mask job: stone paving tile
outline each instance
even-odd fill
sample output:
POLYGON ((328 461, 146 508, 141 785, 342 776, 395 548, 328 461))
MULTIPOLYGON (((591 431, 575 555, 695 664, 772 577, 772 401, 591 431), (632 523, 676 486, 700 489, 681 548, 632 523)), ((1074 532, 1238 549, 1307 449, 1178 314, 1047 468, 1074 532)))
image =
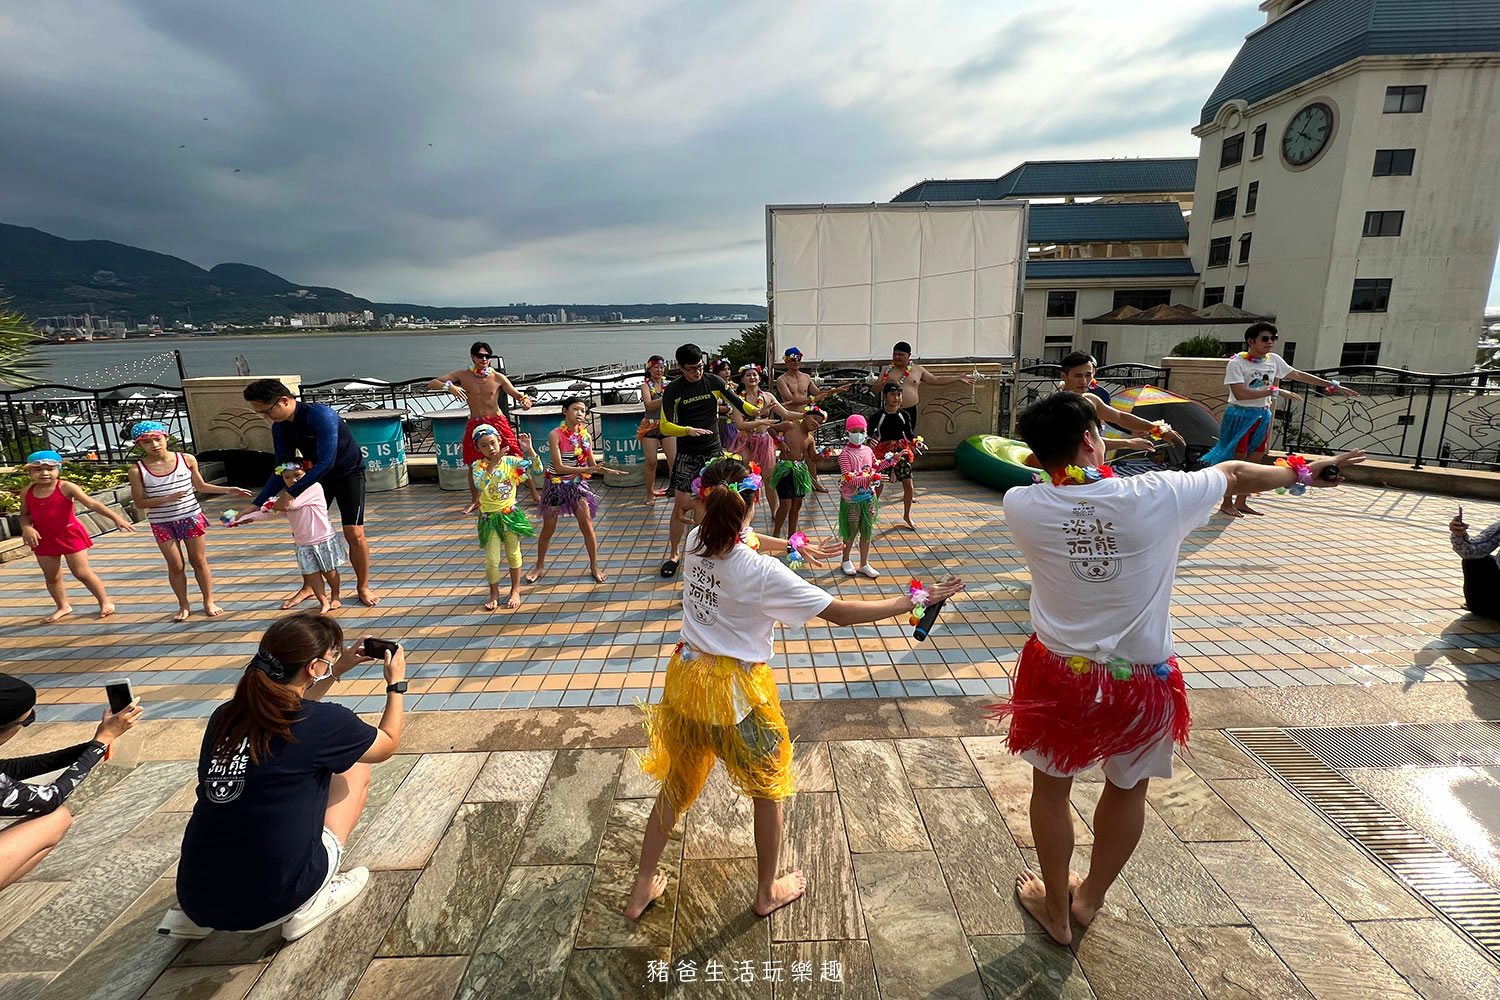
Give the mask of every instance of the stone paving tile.
POLYGON ((914 788, 928 788, 974 786, 982 786, 981 780, 960 740, 956 738, 919 738, 894 741, 909 783, 914 788))
POLYGON ((1095 1000, 1095 995, 1071 951, 1056 945, 1044 935, 1011 935, 970 937, 969 945, 990 1000, 1042 1000, 1047 997, 1062 1000, 1095 1000))
MULTIPOLYGON (((613 803, 596 860, 601 864, 611 863, 621 864, 638 862, 648 820, 654 805, 654 799, 618 799, 613 803)), ((659 868, 676 870, 681 860, 683 851, 683 824, 679 823, 669 835, 659 868)))
POLYGON ((248 1000, 276 1000, 294 995, 300 1000, 343 1000, 348 997, 371 961, 387 927, 412 888, 418 874, 413 870, 371 872, 367 888, 334 919, 329 919, 302 938, 281 948, 248 995, 248 1000))
POLYGON ((1026 918, 1014 891, 1014 880, 1022 865, 1022 857, 993 803, 983 787, 917 789, 916 793, 921 812, 966 935, 1005 935, 1027 933, 1038 926, 1026 918))
POLYGON ((794 775, 797 792, 832 792, 837 790, 829 751, 829 745, 825 742, 808 743, 799 741, 794 744, 794 775))
POLYGON ((674 975, 668 996, 686 999, 706 996, 719 998, 772 997, 772 984, 766 981, 738 982, 731 980, 737 962, 750 962, 757 971, 770 957, 769 922, 756 916, 752 908, 756 883, 755 861, 751 859, 731 858, 684 861, 672 951, 674 963, 692 963, 698 980, 686 982, 674 975), (709 963, 718 963, 723 981, 711 981, 709 963))
POLYGON ((868 943, 862 940, 843 941, 812 941, 777 943, 772 946, 773 962, 779 963, 779 979, 774 986, 775 1000, 825 1000, 832 995, 844 1000, 878 1000, 882 995, 879 990, 868 943), (831 962, 838 962, 837 979, 833 979, 835 971, 825 965, 831 962), (800 972, 796 967, 796 963, 803 963, 800 972))
POLYGON ((155 934, 155 927, 164 911, 175 901, 174 880, 162 879, 157 881, 43 990, 48 1000, 86 1000, 103 996, 140 997, 170 964, 185 943, 155 934))
POLYGON ((1354 926, 1358 933, 1427 1000, 1500 1000, 1500 969, 1483 958, 1443 921, 1435 919, 1358 922, 1354 926))
POLYGON ((1207 783, 1178 759, 1175 763, 1173 778, 1152 779, 1148 791, 1148 800, 1152 808, 1183 842, 1246 840, 1255 839, 1255 834, 1207 783))
POLYGON ((158 977, 142 1000, 243 1000, 264 970, 264 965, 246 965, 186 967, 169 968, 158 977))
POLYGON ((624 755, 615 794, 617 798, 655 798, 659 791, 658 783, 641 769, 637 750, 628 750, 624 755))
POLYGON ((843 741, 833 743, 830 748, 851 851, 858 853, 929 849, 930 844, 894 743, 889 741, 843 741))
POLYGON ((699 797, 687 810, 685 818, 685 838, 684 857, 692 859, 740 857, 753 857, 755 853, 753 835, 753 818, 751 801, 732 787, 722 763, 716 763, 699 797))
POLYGON ((467 964, 466 957, 429 957, 425 958, 396 958, 374 959, 366 970, 350 1000, 390 1000, 398 997, 402 1000, 450 1000, 454 996, 467 964))
POLYGON ((610 812, 616 780, 623 760, 623 750, 569 750, 558 753, 532 811, 515 863, 521 865, 593 864, 610 812))
POLYGON ((44 881, 55 880, 91 863, 114 847, 131 829, 149 816, 187 782, 195 780, 196 764, 188 761, 142 763, 96 800, 97 808, 90 809, 77 819, 64 840, 28 875, 29 879, 44 881))
POLYGON ((574 944, 576 949, 666 948, 671 946, 679 882, 680 844, 678 857, 670 863, 665 860, 658 867, 659 872, 668 876, 666 890, 636 922, 627 920, 623 912, 633 886, 639 862, 601 862, 595 866, 574 944))
POLYGON ((652 961, 669 961, 671 952, 666 948, 616 948, 612 949, 575 949, 570 956, 561 993, 561 1000, 612 1000, 616 998, 663 998, 667 996, 668 983, 650 978, 648 963, 652 961))
POLYGON ((1313 811, 1273 779, 1245 781, 1216 781, 1211 785, 1265 840, 1344 917, 1351 920, 1428 916, 1428 910, 1403 885, 1320 819, 1313 811))
POLYGON ((897 852, 877 854, 855 854, 854 863, 860 903, 864 912, 871 951, 884 1000, 916 1000, 923 997, 945 1000, 984 1000, 985 993, 936 856, 928 852, 897 852))
POLYGON ((592 873, 588 866, 513 867, 456 994, 461 1000, 541 1000, 558 997, 592 873))
POLYGON ((852 859, 837 798, 834 793, 809 792, 796 795, 785 804, 781 864, 782 870, 801 870, 809 881, 802 899, 773 913, 771 919, 772 941, 853 939, 865 937, 864 926, 855 891, 852 859))
POLYGON ((489 755, 464 799, 468 802, 486 802, 509 801, 529 804, 537 798, 555 759, 557 752, 550 750, 498 752, 489 755))
POLYGON ((1500 771, 1492 776, 1481 769, 1461 767, 1426 767, 1407 770, 1380 769, 1344 771, 1345 776, 1489 884, 1500 890, 1500 771))
POLYGON ((472 951, 498 896, 524 827, 526 808, 513 802, 483 802, 461 804, 377 950, 380 956, 465 955, 472 951))
POLYGON ((52 981, 56 973, 26 973, 0 974, 0 1000, 35 1000, 48 983, 52 981))
POLYGON ((1162 929, 1174 950, 1208 1000, 1311 1000, 1311 996, 1261 936, 1251 927, 1168 927, 1162 929))
MULTIPOLYGON (((1029 806, 1033 768, 1028 763, 1010 754, 1002 737, 967 737, 962 740, 1016 844, 1023 847, 1034 846, 1029 818, 1029 806)), ((1092 844, 1092 831, 1079 814, 1075 803, 1073 816, 1075 841, 1081 844, 1092 844)))
POLYGON ((485 761, 484 754, 424 755, 373 820, 356 828, 350 839, 344 864, 346 868, 365 866, 371 869, 420 869, 427 863, 485 761))
POLYGON ((4 939, 20 926, 35 912, 44 906, 56 895, 67 887, 67 882, 20 881, 0 890, 0 939, 4 939))

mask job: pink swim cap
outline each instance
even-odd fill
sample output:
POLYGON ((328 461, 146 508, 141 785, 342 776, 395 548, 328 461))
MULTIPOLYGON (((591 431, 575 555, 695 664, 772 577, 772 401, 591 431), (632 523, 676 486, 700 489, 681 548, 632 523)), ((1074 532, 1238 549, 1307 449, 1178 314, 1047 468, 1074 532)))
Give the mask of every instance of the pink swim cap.
POLYGON ((846 432, 863 431, 868 431, 868 425, 865 417, 859 414, 855 414, 847 417, 845 427, 846 432))

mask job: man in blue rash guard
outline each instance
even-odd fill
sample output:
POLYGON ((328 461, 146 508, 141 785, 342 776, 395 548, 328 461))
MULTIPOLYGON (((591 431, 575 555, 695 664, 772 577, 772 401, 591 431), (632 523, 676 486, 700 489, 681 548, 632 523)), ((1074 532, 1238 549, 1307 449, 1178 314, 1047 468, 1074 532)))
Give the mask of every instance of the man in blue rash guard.
MULTIPOLYGON (((317 482, 321 485, 331 507, 337 502, 351 561, 356 572, 358 597, 363 604, 374 607, 380 600, 369 585, 370 552, 364 529, 365 511, 365 469, 362 455, 346 422, 329 406, 295 400, 289 388, 278 379, 262 379, 248 385, 242 395, 255 411, 270 421, 277 464, 299 456, 313 465, 303 478, 287 487, 279 475, 273 475, 254 502, 259 507, 275 496, 275 510, 285 512, 294 498, 317 482)), ((287 609, 314 595, 305 585, 282 606, 287 609)))

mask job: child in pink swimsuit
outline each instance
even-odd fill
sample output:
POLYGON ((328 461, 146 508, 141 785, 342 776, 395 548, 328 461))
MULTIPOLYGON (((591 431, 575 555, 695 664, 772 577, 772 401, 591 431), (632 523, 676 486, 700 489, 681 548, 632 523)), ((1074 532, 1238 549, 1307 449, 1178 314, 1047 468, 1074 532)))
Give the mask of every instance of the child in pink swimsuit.
MULTIPOLYGON (((302 575, 303 586, 318 599, 322 614, 341 607, 340 592, 341 578, 337 568, 347 562, 347 549, 341 535, 335 530, 328 517, 328 502, 320 485, 314 484, 294 499, 286 514, 294 539, 296 560, 302 575)), ((302 461, 291 461, 278 466, 276 470, 288 487, 305 476, 309 463, 302 461)), ((269 504, 265 508, 248 511, 229 521, 230 527, 276 517, 269 504)), ((282 609, 289 609, 295 602, 295 596, 283 602, 282 609)))
POLYGON ((43 624, 51 624, 71 614, 72 609, 67 599, 62 571, 64 559, 73 576, 86 587, 99 603, 101 619, 112 615, 116 608, 109 599, 103 583, 90 567, 87 552, 93 543, 87 531, 74 514, 74 503, 80 503, 93 513, 111 520, 124 531, 133 532, 134 528, 125 518, 87 495, 76 484, 60 479, 61 455, 54 451, 38 451, 28 456, 26 468, 33 482, 23 495, 21 518, 23 540, 33 551, 43 571, 48 591, 56 605, 56 611, 45 619, 43 624))

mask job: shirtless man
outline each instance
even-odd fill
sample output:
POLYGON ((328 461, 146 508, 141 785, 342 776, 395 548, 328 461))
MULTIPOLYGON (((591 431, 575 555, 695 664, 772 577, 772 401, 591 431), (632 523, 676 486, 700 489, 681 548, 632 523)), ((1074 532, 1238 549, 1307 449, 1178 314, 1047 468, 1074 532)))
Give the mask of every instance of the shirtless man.
POLYGON ((940 386, 958 383, 973 385, 977 381, 972 375, 936 376, 919 364, 911 363, 911 345, 903 341, 893 345, 891 364, 867 380, 877 394, 882 394, 882 382, 892 382, 902 388, 902 410, 910 415, 913 426, 917 425, 917 411, 920 385, 940 386))
MULTIPOLYGON (((848 383, 822 390, 811 375, 801 370, 802 352, 797 347, 788 347, 784 353, 785 372, 775 379, 776 394, 785 406, 798 413, 807 406, 819 404, 823 399, 848 389, 848 383)), ((828 490, 818 481, 815 455, 808 454, 808 466, 814 491, 827 494, 828 490)))
POLYGON ((1106 446, 1110 451, 1133 450, 1155 451, 1155 440, 1165 439, 1174 444, 1185 446, 1185 439, 1168 425, 1149 421, 1114 407, 1102 396, 1103 390, 1098 387, 1094 377, 1097 371, 1093 357, 1082 352, 1075 352, 1065 357, 1060 364, 1062 379, 1058 389, 1080 394, 1092 404, 1101 423, 1119 427, 1124 430, 1133 432, 1138 436, 1127 439, 1106 439, 1106 446))
POLYGON ((799 419, 782 423, 776 428, 782 435, 780 458, 769 478, 781 502, 774 516, 773 534, 779 537, 783 524, 789 524, 789 534, 797 534, 802 501, 812 484, 810 473, 816 452, 816 432, 828 415, 816 405, 809 405, 799 419))
MULTIPOLYGON (((499 409, 498 394, 503 391, 520 405, 523 410, 532 407, 533 401, 519 392, 505 375, 489 366, 494 356, 490 345, 481 341, 471 345, 472 366, 432 380, 428 383, 428 389, 445 391, 468 405, 471 415, 464 431, 462 461, 470 470, 480 456, 472 441, 473 430, 482 423, 496 427, 507 453, 524 458, 516 434, 499 409)), ((478 492, 470 477, 471 503, 463 512, 472 513, 478 508, 478 492)), ((526 480, 534 502, 538 500, 538 492, 534 480, 528 476, 526 480)))

